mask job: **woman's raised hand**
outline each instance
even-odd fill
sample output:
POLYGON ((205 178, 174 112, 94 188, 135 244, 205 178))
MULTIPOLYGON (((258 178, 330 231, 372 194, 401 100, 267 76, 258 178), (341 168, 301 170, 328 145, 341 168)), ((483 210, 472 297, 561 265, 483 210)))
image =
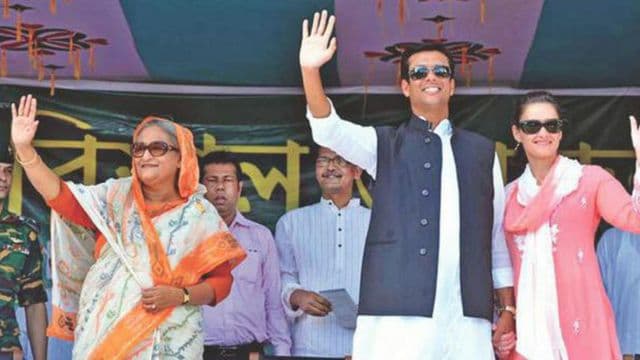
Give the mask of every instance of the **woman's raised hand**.
POLYGON ((39 122, 35 119, 37 108, 37 100, 30 95, 20 97, 20 102, 17 108, 14 102, 11 106, 12 115, 11 138, 14 145, 17 149, 26 146, 30 146, 34 138, 39 122))

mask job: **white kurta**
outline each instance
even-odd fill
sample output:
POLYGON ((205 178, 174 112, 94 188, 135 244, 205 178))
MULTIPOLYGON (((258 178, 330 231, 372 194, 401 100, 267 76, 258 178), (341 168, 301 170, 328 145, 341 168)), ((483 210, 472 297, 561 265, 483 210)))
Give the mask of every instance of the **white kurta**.
MULTIPOLYGON (((405 360, 444 359, 494 359, 491 337, 491 323, 486 319, 463 316, 460 277, 460 249, 459 245, 460 221, 459 196, 456 166, 451 144, 452 126, 448 120, 444 120, 433 130, 441 139, 443 157, 441 179, 440 237, 438 272, 433 318, 417 316, 359 316, 354 337, 353 360, 376 360, 401 359, 405 360)), ((317 119, 307 112, 311 125, 314 141, 321 145, 332 149, 349 161, 363 167, 375 180, 377 164, 377 135, 374 128, 361 126, 340 119, 333 108, 328 118, 317 119)), ((494 189, 494 216, 492 250, 492 272, 495 289, 513 286, 512 269, 502 227, 504 203, 504 192, 500 167, 496 156, 493 169, 494 189)))
POLYGON ((282 216, 276 226, 275 238, 279 253, 282 284, 282 301, 286 313, 292 322, 291 329, 292 345, 291 354, 295 356, 310 356, 341 357, 352 354, 353 329, 342 328, 333 312, 324 317, 307 315, 301 309, 293 310, 290 303, 290 296, 297 289, 317 292, 334 289, 345 289, 356 303, 358 301, 363 253, 371 211, 360 204, 360 199, 351 199, 347 206, 339 208, 330 200, 322 198, 318 203, 303 207, 289 212, 282 216))

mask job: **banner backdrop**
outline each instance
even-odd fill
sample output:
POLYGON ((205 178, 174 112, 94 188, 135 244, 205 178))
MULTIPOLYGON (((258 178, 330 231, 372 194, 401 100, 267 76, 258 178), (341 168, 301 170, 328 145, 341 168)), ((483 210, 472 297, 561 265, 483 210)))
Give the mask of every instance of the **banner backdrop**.
MULTIPOLYGON (((44 161, 66 180, 91 184, 103 181, 111 177, 128 176, 130 169, 129 146, 133 129, 139 120, 149 114, 169 116, 193 130, 200 157, 221 148, 233 152, 239 157, 244 178, 244 192, 238 208, 249 217, 273 229, 279 217, 287 211, 318 201, 320 193, 315 180, 314 160, 310 154, 312 143, 310 131, 305 115, 304 96, 292 95, 229 96, 162 94, 119 93, 60 90, 55 97, 49 97, 46 89, 0 86, 0 103, 9 103, 18 100, 20 95, 30 93, 37 97, 39 126, 35 144, 44 161)), ((634 158, 629 133, 628 114, 640 115, 640 97, 566 96, 560 98, 570 125, 565 131, 562 148, 567 155, 578 158, 584 164, 593 163, 609 168, 625 185, 634 170, 634 158)), ((455 125, 474 131, 495 140, 505 179, 513 179, 521 172, 512 162, 514 142, 511 136, 510 123, 518 96, 510 95, 491 95, 477 96, 457 95, 451 99, 451 118, 455 125)), ((372 95, 355 94, 331 96, 341 117, 366 125, 396 125, 408 117, 408 105, 405 98, 398 94, 372 95)), ((48 222, 49 210, 25 178, 20 167, 16 166, 10 198, 10 209, 35 218, 41 223, 43 244, 48 244, 48 222)), ((366 189, 367 178, 357 184, 357 192, 368 206, 372 201, 366 189)))

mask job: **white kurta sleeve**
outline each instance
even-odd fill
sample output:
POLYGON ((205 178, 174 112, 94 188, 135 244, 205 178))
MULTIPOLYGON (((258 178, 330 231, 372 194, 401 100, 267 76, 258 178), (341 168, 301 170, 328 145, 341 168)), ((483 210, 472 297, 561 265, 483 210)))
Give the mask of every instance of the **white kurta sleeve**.
POLYGON ((348 161, 362 168, 371 176, 375 179, 377 162, 377 135, 374 128, 370 126, 363 126, 341 119, 336 112, 331 102, 331 112, 329 116, 325 118, 315 118, 307 108, 307 117, 310 123, 313 138, 316 143, 320 145, 331 149, 348 161))
POLYGON ((509 287, 513 287, 513 272, 510 257, 506 243, 503 226, 503 221, 505 202, 505 197, 504 188, 499 160, 498 161, 497 154, 494 158, 493 172, 494 192, 493 208, 494 214, 493 218, 492 245, 492 268, 493 284, 495 289, 509 287))
POLYGON ((288 219, 285 214, 276 224, 275 240, 278 251, 278 256, 280 264, 281 287, 282 285, 281 300, 285 313, 290 319, 298 317, 304 314, 302 309, 294 310, 290 302, 291 294, 296 290, 303 289, 298 280, 298 267, 295 255, 293 243, 288 228, 288 219))

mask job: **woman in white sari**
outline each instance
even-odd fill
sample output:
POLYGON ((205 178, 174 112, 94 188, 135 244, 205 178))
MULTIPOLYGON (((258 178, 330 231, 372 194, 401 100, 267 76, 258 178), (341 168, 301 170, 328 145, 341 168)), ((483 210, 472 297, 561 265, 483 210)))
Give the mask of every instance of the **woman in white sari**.
POLYGON ((32 144, 38 123, 35 119, 37 101, 30 96, 21 98, 19 106, 12 105, 12 139, 20 162, 32 184, 52 208, 53 315, 48 334, 74 341, 73 359, 135 359, 168 358, 201 359, 203 346, 200 305, 217 303, 228 295, 232 280, 230 272, 245 256, 210 203, 203 198, 204 189, 198 183, 197 157, 190 130, 168 120, 157 118, 146 118, 136 128, 131 149, 132 161, 132 176, 90 186, 62 182, 56 174, 43 163, 32 144))

